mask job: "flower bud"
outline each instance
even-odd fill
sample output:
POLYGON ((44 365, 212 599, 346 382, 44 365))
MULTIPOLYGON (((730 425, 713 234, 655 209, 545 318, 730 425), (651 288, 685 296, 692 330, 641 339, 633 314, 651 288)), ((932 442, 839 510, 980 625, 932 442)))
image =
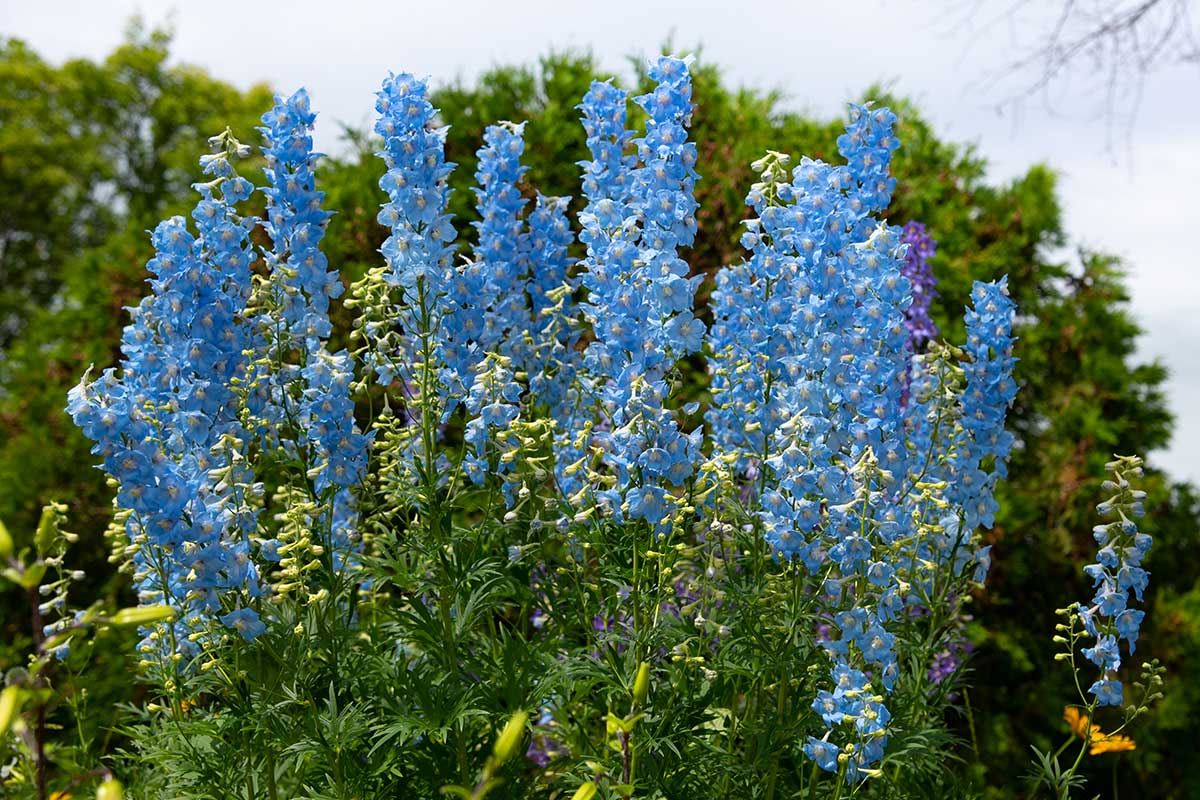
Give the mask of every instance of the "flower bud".
POLYGON ((98 787, 96 794, 96 800, 123 800, 124 797, 122 784, 114 778, 109 778, 98 787))
POLYGON ((155 605, 121 609, 109 619, 110 623, 118 626, 131 625, 145 625, 157 622, 173 620, 176 615, 175 609, 169 606, 161 605, 155 605))
POLYGON ((640 706, 644 703, 648 693, 650 678, 650 665, 646 662, 642 662, 639 666, 635 679, 633 687, 633 701, 635 705, 640 706))
POLYGON ((526 711, 518 711, 511 717, 495 743, 494 756, 497 765, 505 763, 515 754, 523 738, 528 715, 526 711))
POLYGON ((7 686, 0 694, 0 737, 6 736, 19 711, 22 700, 20 687, 14 686, 7 686))
POLYGON ((588 781, 580 786, 572 796, 571 800, 593 800, 597 792, 597 787, 594 782, 588 781))
POLYGON ((49 555, 51 549, 61 535, 58 526, 60 514, 66 509, 60 505, 53 502, 44 507, 35 534, 35 546, 39 556, 49 555))

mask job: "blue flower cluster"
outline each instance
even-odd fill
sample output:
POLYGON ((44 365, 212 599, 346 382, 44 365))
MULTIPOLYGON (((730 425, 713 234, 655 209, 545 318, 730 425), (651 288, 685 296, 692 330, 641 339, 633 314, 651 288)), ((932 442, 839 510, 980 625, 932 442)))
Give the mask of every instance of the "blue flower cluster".
POLYGON ((676 251, 693 243, 696 228, 694 199, 696 148, 687 141, 686 127, 692 109, 690 76, 685 61, 664 57, 651 65, 650 77, 658 83, 653 92, 635 99, 647 113, 646 135, 634 140, 641 166, 623 151, 631 132, 624 130, 626 93, 606 83, 593 83, 581 106, 592 161, 584 163, 584 194, 590 203, 579 219, 584 229, 581 238, 588 247, 583 283, 589 292, 584 311, 595 330, 596 341, 589 346, 588 363, 593 374, 607 379, 618 388, 611 397, 617 406, 625 405, 635 372, 652 381, 662 376, 675 360, 699 349, 704 327, 691 315, 696 278, 688 279, 688 266, 676 251))
MULTIPOLYGON (((725 321, 723 349, 734 348, 733 365, 766 359, 773 395, 739 397, 731 386, 733 401, 717 412, 715 424, 726 430, 743 425, 747 406, 775 433, 767 463, 776 479, 773 490, 763 498, 763 532, 775 553, 801 559, 815 573, 834 545, 859 526, 846 508, 859 489, 851 473, 868 449, 891 476, 904 476, 908 454, 901 437, 900 388, 897 376, 907 365, 904 311, 910 301, 908 281, 900 274, 900 249, 896 230, 870 221, 866 211, 881 202, 849 169, 803 159, 789 184, 778 185, 772 203, 753 191, 749 199, 760 215, 749 226, 748 242, 756 249, 752 260, 762 265, 758 284, 773 293, 762 301, 769 313, 777 291, 776 313, 748 320, 749 330, 738 330, 730 316, 725 321), (736 342, 775 342, 774 352, 738 354, 736 342)), ((877 184, 876 170, 887 168, 892 114, 853 106, 847 134, 838 140, 842 146, 857 143, 870 157, 850 149, 844 153, 850 163, 874 165, 864 176, 877 184)), ((844 551, 856 565, 855 547, 844 551)))
POLYGON ((530 321, 533 344, 527 352, 523 365, 529 380, 530 395, 545 405, 551 418, 558 419, 567 417, 568 392, 575 381, 579 359, 575 349, 580 334, 573 324, 575 313, 572 298, 575 287, 569 272, 570 260, 568 248, 574 241, 574 233, 567 218, 568 197, 545 197, 539 193, 533 210, 528 217, 528 231, 522 240, 521 253, 528 263, 526 289, 530 298, 530 321))
POLYGON ((946 497, 962 510, 966 529, 973 530, 979 526, 991 527, 998 506, 993 496, 996 482, 1007 475, 1007 462, 1015 437, 1004 429, 1006 413, 1016 395, 1017 387, 1012 375, 1014 366, 1012 325, 1016 306, 1008 295, 1007 278, 991 283, 975 282, 972 291, 973 309, 966 314, 967 340, 965 348, 970 361, 966 368, 966 384, 962 401, 962 434, 955 448, 956 456, 950 464, 945 477, 949 484, 946 497))
POLYGON ((770 549, 782 559, 797 559, 812 576, 825 575, 824 591, 831 611, 824 645, 831 658, 835 691, 822 693, 813 706, 830 727, 830 736, 809 741, 806 752, 824 768, 836 770, 840 751, 850 778, 877 762, 886 744, 888 711, 858 677, 870 672, 881 689, 890 692, 900 671, 893 633, 888 630, 905 606, 919 604, 932 587, 930 570, 916 567, 952 553, 964 565, 972 556, 970 538, 978 524, 992 521, 984 511, 1011 444, 1002 422, 1016 386, 1011 379, 1011 305, 1001 284, 976 286, 976 308, 967 315, 970 363, 961 402, 946 415, 962 421, 959 437, 934 437, 931 415, 946 398, 926 391, 917 405, 905 402, 906 376, 924 362, 916 358, 908 324, 913 292, 900 231, 877 220, 895 184, 887 170, 898 143, 892 133, 895 118, 889 110, 853 105, 839 147, 847 166, 833 166, 805 158, 788 174, 788 156, 772 152, 752 166, 762 175, 746 199, 756 212, 742 240, 751 256, 721 271, 713 297, 715 322, 710 336, 713 404, 707 415, 717 452, 732 459, 746 480, 761 480, 759 524, 770 549), (930 460, 946 472, 971 473, 975 488, 956 487, 954 499, 966 522, 938 510, 930 460), (853 746, 844 752, 829 739, 837 725, 844 725, 853 746), (932 516, 943 524, 917 524, 932 516))
MULTIPOLYGON (((580 283, 589 290, 589 298, 577 310, 592 323, 597 340, 604 338, 598 324, 608 305, 600 299, 619 292, 621 279, 629 277, 637 236, 635 211, 630 202, 633 172, 637 163, 636 155, 627 152, 634 133, 626 128, 627 93, 609 82, 593 81, 578 108, 582 111, 582 122, 591 159, 579 162, 583 169, 582 193, 588 204, 578 218, 582 228, 580 239, 588 248, 580 283), (628 267, 623 274, 613 272, 622 269, 622 264, 628 267)), ((588 486, 580 469, 585 460, 595 415, 589 407, 598 395, 596 382, 602 387, 607 376, 620 371, 620 363, 601 341, 592 341, 586 350, 585 369, 578 374, 559 429, 554 438, 556 481, 565 496, 574 497, 588 486)), ((612 333, 621 338, 626 336, 625 323, 620 323, 612 333)))
POLYGON ((406 72, 386 79, 377 95, 376 108, 380 115, 374 130, 383 139, 384 149, 379 153, 387 169, 379 184, 388 197, 378 216, 378 221, 392 232, 380 249, 387 263, 386 281, 401 292, 401 299, 391 311, 403 335, 399 353, 375 353, 373 366, 381 383, 388 384, 398 377, 405 385, 415 385, 417 364, 436 357, 445 365, 459 364, 454 340, 444 334, 436 344, 437 353, 428 353, 415 339, 433 329, 432 319, 443 310, 451 294, 456 232, 446 208, 451 192, 446 183, 454 165, 445 161, 444 149, 446 129, 433 127, 436 110, 429 101, 427 83, 406 72))
MULTIPOLYGON (((838 138, 837 145, 858 188, 853 203, 853 212, 862 214, 861 224, 870 225, 866 221, 869 215, 879 215, 888 208, 897 180, 888 173, 892 154, 900 145, 893 131, 895 116, 888 108, 872 109, 868 106, 851 105, 849 111, 849 123, 844 134, 838 138)), ((862 227, 855 233, 861 239, 864 231, 862 227)))
MULTIPOLYGON (((892 151, 899 145, 892 134, 893 116, 889 110, 852 106, 846 132, 837 142, 849 166, 835 167, 805 158, 788 179, 786 154, 770 153, 753 166, 763 175, 746 199, 758 215, 748 222, 742 244, 752 251, 749 260, 721 271, 713 297, 715 320, 711 336, 714 406, 708 415, 718 447, 737 455, 743 468, 767 455, 767 443, 785 419, 803 408, 822 418, 829 407, 836 412, 822 424, 835 427, 835 438, 850 431, 857 444, 846 452, 851 459, 867 445, 881 453, 884 442, 894 442, 896 396, 893 377, 907 365, 891 357, 897 352, 896 318, 908 308, 910 283, 895 269, 894 231, 873 221, 870 214, 886 207, 894 181, 887 173, 892 151), (844 358, 862 351, 862 342, 881 343, 873 357, 858 362, 844 358), (869 412, 857 419, 859 408, 869 412)), ((771 544, 790 556, 786 526, 771 544)), ((902 459, 903 451, 893 446, 889 454, 902 459)), ((844 478, 830 482, 845 488, 844 478)))
POLYGON ((253 496, 259 489, 245 461, 245 433, 239 421, 236 385, 246 377, 247 356, 256 346, 252 331, 242 318, 251 286, 249 230, 254 220, 241 218, 234 207, 249 196, 253 186, 234 172, 232 160, 249 152, 227 134, 215 138, 219 151, 200 160, 211 181, 195 185, 202 196, 192 214, 199 236, 194 238, 180 216, 160 223, 151 237, 157 254, 148 264, 153 292, 140 303, 124 333, 122 373, 109 368, 93 383, 85 379, 70 392, 67 409, 103 459, 103 467, 118 483, 117 506, 130 512, 126 527, 136 550, 133 558, 139 596, 144 602, 169 604, 180 611, 171 641, 146 639, 142 651, 194 655, 198 646, 188 638, 206 617, 225 611, 222 620, 248 638, 259 633, 256 611, 242 604, 262 595, 258 574, 250 552, 250 535, 258 528, 253 496))
POLYGON ((1135 651, 1140 626, 1145 612, 1129 606, 1135 597, 1139 603, 1148 584, 1149 574, 1141 565, 1152 544, 1151 537, 1138 531, 1134 520, 1144 514, 1143 503, 1146 493, 1134 488, 1130 480, 1142 477, 1141 460, 1135 457, 1123 457, 1106 465, 1111 475, 1103 487, 1114 494, 1098 506, 1097 512, 1113 521, 1094 527, 1094 537, 1100 546, 1097 562, 1087 566, 1084 571, 1093 581, 1095 592, 1090 604, 1082 605, 1078 613, 1087 633, 1095 639, 1095 643, 1083 651, 1085 656, 1101 670, 1101 677, 1088 688, 1100 705, 1120 705, 1123 698, 1122 684, 1115 675, 1121 664, 1120 638, 1125 640, 1131 654, 1135 651))
POLYGON ((629 351, 633 364, 643 359, 642 373, 651 374, 700 349, 705 328, 692 314, 693 295, 703 275, 688 278, 689 266, 678 254, 678 248, 692 246, 697 231, 695 196, 697 152, 695 144, 688 141, 686 128, 692 115, 691 80, 686 61, 664 56, 651 64, 648 75, 657 84, 651 93, 634 98, 647 115, 645 136, 634 139, 641 165, 635 172, 632 200, 640 213, 641 226, 640 247, 634 266, 634 285, 645 290, 639 307, 630 310, 641 336, 641 352, 629 351))
POLYGON ((528 266, 521 247, 529 243, 524 237, 523 210, 527 204, 517 185, 527 169, 519 163, 524 147, 524 123, 517 125, 509 123, 489 126, 484 134, 484 146, 477 152, 476 193, 480 221, 475 224, 479 236, 475 260, 482 274, 481 292, 467 306, 477 308, 482 314, 482 328, 477 338, 481 352, 501 354, 520 363, 526 345, 523 339, 530 326, 530 315, 526 299, 522 268, 528 266), (478 301, 486 297, 486 304, 478 301))
POLYGON ((758 216, 747 222, 748 230, 741 241, 752 252, 749 259, 719 270, 710 301, 715 320, 709 333, 712 404, 706 415, 717 451, 737 456, 738 467, 745 473, 756 472, 772 436, 785 418, 782 391, 789 375, 783 359, 795 356, 801 346, 792 318, 792 286, 800 265, 776 248, 763 230, 763 214, 769 227, 785 198, 792 197, 786 168, 790 157, 771 152, 752 166, 761 173, 762 182, 755 184, 747 200, 758 216))
MULTIPOLYGON (((311 478, 316 501, 328 509, 318 521, 336 567, 340 569, 355 550, 358 538, 352 490, 363 483, 369 438, 358 431, 350 389, 354 376, 354 361, 345 351, 330 355, 325 345, 331 329, 328 312, 330 300, 339 296, 344 288, 319 248, 330 213, 322 208, 323 193, 315 190, 314 168, 320 155, 312 152, 312 129, 316 115, 311 110, 307 93, 302 89, 286 99, 277 97, 275 105, 263 118, 264 153, 266 160, 267 232, 272 238, 272 248, 263 252, 270 271, 273 305, 260 321, 268 346, 266 356, 257 366, 271 371, 262 381, 271 385, 271 400, 261 420, 272 431, 289 424, 309 446, 305 452, 292 452, 306 465, 305 480, 311 478)), ((287 438, 279 444, 290 448, 297 443, 287 438)))
POLYGON ((944 486, 941 492, 950 509, 937 512, 937 530, 917 543, 915 556, 941 563, 953 557, 952 571, 959 575, 969 563, 975 566, 973 580, 983 583, 990 565, 990 546, 973 547, 971 539, 978 526, 991 526, 996 506, 993 492, 999 479, 1007 473, 1007 460, 1014 438, 1004 430, 1005 417, 1017 390, 1012 374, 1016 359, 1012 356, 1014 305, 1008 296, 1006 279, 988 283, 976 282, 972 290, 973 306, 966 315, 968 342, 959 353, 969 361, 963 368, 952 360, 952 352, 943 345, 929 344, 929 352, 914 357, 909 376, 910 401, 905 408, 905 430, 915 452, 939 456, 922 458, 913 480, 944 486))
MULTIPOLYGON (((832 671, 834 691, 821 690, 811 706, 831 731, 840 726, 850 729, 853 747, 846 761, 846 778, 850 781, 859 780, 861 767, 882 760, 887 740, 887 726, 891 716, 878 695, 875 695, 865 673, 850 667, 844 661, 836 664, 832 671)), ((838 772, 842 748, 830 741, 828 732, 822 739, 810 736, 803 746, 803 752, 822 769, 829 772, 838 772)))
POLYGON ((353 563, 353 555, 361 542, 357 527, 357 512, 354 492, 365 480, 370 437, 358 431, 350 388, 354 378, 354 361, 344 350, 332 355, 323 347, 312 353, 302 372, 303 391, 299 407, 298 421, 311 446, 309 473, 317 499, 330 503, 330 508, 321 518, 321 527, 328 530, 327 544, 336 570, 348 562, 353 563))
MULTIPOLYGON (((536 329, 547 314, 561 305, 554 295, 564 287, 570 288, 568 269, 570 265, 568 249, 575 239, 567 215, 569 197, 548 197, 538 193, 534 209, 528 217, 528 229, 521 247, 522 254, 529 262, 529 290, 533 324, 536 329)), ((569 304, 560 313, 570 316, 569 304)), ((568 341, 563 333, 562 343, 568 341)))
MULTIPOLYGON (((489 472, 488 431, 506 430, 518 417, 521 387, 515 380, 510 366, 527 362, 532 342, 526 340, 532 324, 525 288, 528 260, 521 251, 526 243, 522 213, 527 203, 517 186, 526 170, 519 162, 524 149, 524 124, 491 125, 485 131, 484 146, 477 151, 478 160, 476 198, 480 220, 475 224, 479 235, 474 261, 462 268, 460 281, 455 282, 452 308, 442 322, 461 338, 459 353, 463 360, 455 370, 461 375, 473 375, 465 406, 474 417, 468 424, 465 438, 475 451, 464 458, 465 471, 475 482, 482 483, 489 472)), ((493 472, 508 472, 512 463, 492 458, 493 472)))
MULTIPOLYGON (((464 440, 473 447, 474 452, 463 456, 463 470, 476 484, 483 484, 489 474, 502 475, 513 468, 511 461, 506 462, 501 453, 488 451, 488 441, 496 441, 499 433, 509 430, 520 414, 519 404, 521 389, 508 365, 511 361, 503 357, 488 355, 479 367, 466 400, 466 406, 473 415, 466 425, 464 440)), ((504 487, 506 500, 510 506, 515 499, 513 483, 505 482, 504 487)))
POLYGON ((690 76, 686 61, 665 56, 653 62, 648 73, 657 86, 650 93, 634 98, 647 114, 645 135, 633 140, 638 155, 635 159, 624 152, 631 133, 625 129, 626 94, 607 83, 594 82, 581 105, 592 161, 584 163, 584 194, 590 202, 580 217, 587 254, 582 282, 589 292, 582 311, 593 327, 595 338, 584 357, 591 379, 596 381, 612 425, 595 436, 621 489, 608 490, 608 504, 619 517, 622 510, 661 531, 669 522, 674 503, 668 488, 687 480, 699 455, 701 431, 686 436, 662 403, 668 392, 665 376, 677 359, 699 349, 705 328, 692 314, 694 289, 700 278, 688 278, 688 264, 678 256, 678 248, 691 245, 695 235, 696 146, 688 142, 686 129, 692 109, 690 76))
MULTIPOLYGON (((554 417, 566 411, 563 407, 575 374, 573 346, 577 337, 569 323, 568 247, 575 237, 566 218, 567 198, 550 198, 538 194, 535 208, 525 217, 526 202, 518 185, 527 169, 519 162, 524 149, 524 124, 503 123, 486 128, 483 146, 477 153, 476 189, 479 237, 474 260, 461 268, 450 310, 443 323, 458 335, 464 360, 456 371, 470 370, 473 378, 464 404, 472 417, 467 424, 466 439, 475 451, 464 458, 465 472, 479 483, 489 474, 510 473, 515 463, 494 450, 489 455, 488 442, 503 438, 518 417, 522 390, 514 375, 519 370, 528 376, 531 400, 536 398, 554 417)), ((516 485, 504 483, 506 501, 514 502, 516 485)))
POLYGON ((302 89, 286 99, 277 97, 275 106, 262 117, 263 151, 266 161, 265 174, 269 185, 263 190, 268 202, 265 228, 273 243, 273 257, 268 265, 279 275, 279 312, 291 335, 298 342, 326 339, 330 335, 329 301, 340 296, 343 288, 336 271, 332 271, 319 247, 330 213, 322 208, 323 192, 316 191, 314 170, 320 155, 312 150, 312 127, 317 115, 311 111, 308 93, 302 89))

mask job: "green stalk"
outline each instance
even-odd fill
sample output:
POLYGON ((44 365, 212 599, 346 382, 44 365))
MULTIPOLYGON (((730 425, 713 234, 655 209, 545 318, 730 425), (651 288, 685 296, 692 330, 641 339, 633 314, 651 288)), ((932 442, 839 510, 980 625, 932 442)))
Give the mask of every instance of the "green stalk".
POLYGON ((632 566, 632 578, 631 597, 634 614, 634 641, 637 649, 635 655, 638 659, 642 656, 641 645, 641 636, 643 631, 639 584, 639 543, 636 529, 633 539, 632 566))
POLYGON ((971 739, 973 753, 977 763, 980 759, 975 723, 969 697, 969 690, 964 686, 963 692, 965 709, 966 711, 971 739))
POLYGON ((810 771, 808 783, 808 789, 807 794, 808 800, 815 800, 816 796, 815 793, 819 775, 819 768, 816 762, 814 761, 810 771))
POLYGON ((277 790, 275 771, 275 762, 273 750, 268 747, 266 755, 266 768, 268 796, 269 800, 278 800, 277 790))
MULTIPOLYGON (((781 747, 772 746, 771 762, 766 791, 766 800, 774 800, 781 747)), ((783 719, 787 692, 787 679, 782 677, 777 686, 777 703, 776 708, 777 722, 783 719)))

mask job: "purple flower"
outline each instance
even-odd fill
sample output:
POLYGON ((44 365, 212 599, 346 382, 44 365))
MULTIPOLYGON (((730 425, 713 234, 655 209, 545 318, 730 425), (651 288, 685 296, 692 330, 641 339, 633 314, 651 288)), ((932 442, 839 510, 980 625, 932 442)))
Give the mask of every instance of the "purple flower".
POLYGON ((911 283, 912 302, 906 312, 906 326, 910 335, 910 345, 915 352, 927 341, 937 336, 939 330, 929 315, 932 299, 937 296, 936 280, 928 260, 936 254, 936 241, 928 234, 923 223, 910 221, 903 228, 901 241, 909 246, 901 272, 911 283))

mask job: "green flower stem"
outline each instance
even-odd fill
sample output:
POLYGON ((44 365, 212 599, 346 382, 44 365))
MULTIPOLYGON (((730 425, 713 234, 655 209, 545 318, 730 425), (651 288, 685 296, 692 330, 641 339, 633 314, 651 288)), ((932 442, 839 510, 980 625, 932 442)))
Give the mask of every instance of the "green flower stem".
POLYGON ((978 742, 974 717, 969 696, 969 690, 964 686, 963 691, 964 703, 971 739, 972 751, 975 758, 976 762, 980 761, 978 742))
MULTIPOLYGON (((35 782, 38 800, 47 800, 47 762, 45 748, 46 725, 45 702, 39 702, 35 712, 35 722, 33 731, 35 772, 35 782)), ((42 618, 39 608, 40 602, 36 585, 27 588, 27 598, 31 611, 31 623, 35 654, 39 659, 45 656, 42 618)), ((33 676, 34 689, 42 689, 45 685, 42 669, 37 669, 33 676)))
MULTIPOLYGON (((641 604, 640 589, 639 558, 640 540, 638 535, 643 527, 639 525, 635 529, 633 538, 632 559, 632 583, 630 597, 633 607, 635 653, 635 661, 640 660, 643 656, 642 638, 644 633, 641 604)), ((645 529, 649 530, 648 523, 645 529)))
POLYGON ((832 800, 840 800, 844 788, 846 784, 845 777, 848 761, 843 761, 840 765, 837 775, 835 792, 833 796, 832 800))
POLYGON ((814 761, 809 771, 807 794, 808 800, 816 800, 816 787, 818 783, 819 775, 819 768, 816 762, 814 761))
MULTIPOLYGON (((766 800, 774 800, 779 762, 782 746, 772 746, 771 760, 766 791, 766 800)), ((777 687, 777 703, 776 712, 778 722, 784 719, 785 704, 787 695, 787 678, 781 675, 777 687)))

